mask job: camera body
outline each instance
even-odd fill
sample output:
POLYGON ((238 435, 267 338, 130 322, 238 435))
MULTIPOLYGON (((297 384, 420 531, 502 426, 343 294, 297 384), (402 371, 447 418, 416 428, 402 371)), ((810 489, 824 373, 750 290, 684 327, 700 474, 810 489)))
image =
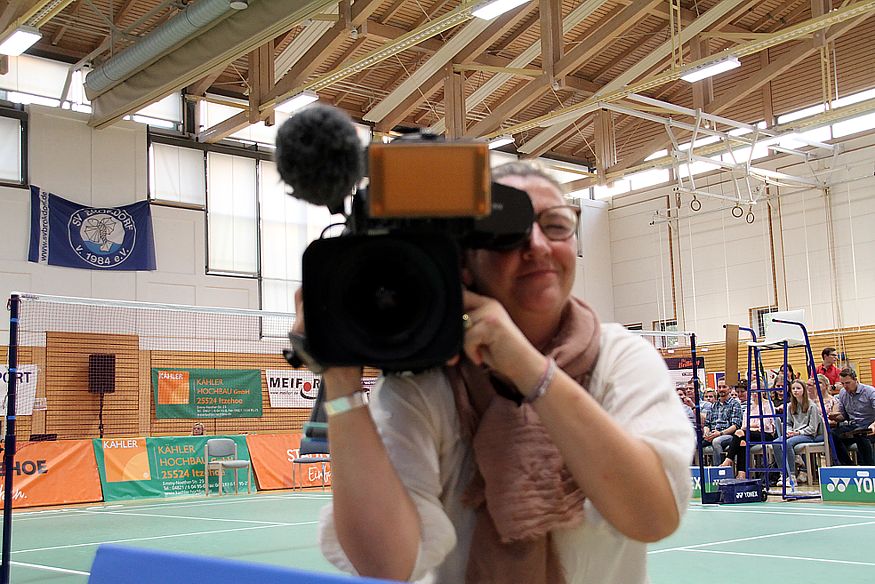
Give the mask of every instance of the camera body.
POLYGON ((293 188, 292 195, 339 212, 345 207, 345 228, 341 236, 316 240, 310 244, 303 255, 303 296, 308 354, 323 366, 370 366, 393 372, 422 370, 442 364, 460 352, 462 340, 462 251, 471 248, 507 250, 522 246, 530 235, 534 213, 527 193, 490 181, 489 150, 485 143, 446 142, 434 136, 418 134, 362 149, 347 115, 326 106, 305 109, 286 122, 278 132, 276 157, 281 177, 293 188), (368 174, 368 187, 354 189, 361 178, 357 169, 349 172, 331 165, 339 160, 355 161, 354 148, 368 174), (336 151, 337 144, 346 144, 344 152, 336 151))

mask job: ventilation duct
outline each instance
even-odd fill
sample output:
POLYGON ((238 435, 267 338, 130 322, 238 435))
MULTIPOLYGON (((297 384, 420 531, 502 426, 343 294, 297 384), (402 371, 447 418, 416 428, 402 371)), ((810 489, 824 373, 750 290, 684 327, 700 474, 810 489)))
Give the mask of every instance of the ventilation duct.
POLYGON ((190 5, 178 15, 158 27, 150 34, 94 69, 85 78, 85 88, 87 97, 91 100, 126 79, 132 74, 148 65, 179 44, 202 33, 205 29, 234 12, 228 0, 201 0, 190 5))

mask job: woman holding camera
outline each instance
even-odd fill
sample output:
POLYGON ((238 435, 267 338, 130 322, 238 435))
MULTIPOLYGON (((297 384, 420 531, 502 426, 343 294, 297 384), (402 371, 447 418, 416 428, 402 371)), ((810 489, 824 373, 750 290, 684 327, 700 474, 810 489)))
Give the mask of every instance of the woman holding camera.
POLYGON ((433 582, 624 583, 646 582, 646 543, 662 539, 676 530, 690 493, 689 465, 695 440, 659 354, 645 341, 617 325, 601 325, 591 307, 571 296, 577 253, 578 209, 567 206, 558 184, 539 168, 517 161, 493 170, 493 180, 528 192, 536 214, 530 240, 520 248, 508 251, 467 250, 463 273, 466 328, 461 359, 443 368, 408 376, 387 376, 380 381, 367 407, 362 407, 360 368, 332 368, 324 371, 333 471, 333 505, 326 508, 320 527, 320 544, 327 559, 348 572, 390 579, 433 582))

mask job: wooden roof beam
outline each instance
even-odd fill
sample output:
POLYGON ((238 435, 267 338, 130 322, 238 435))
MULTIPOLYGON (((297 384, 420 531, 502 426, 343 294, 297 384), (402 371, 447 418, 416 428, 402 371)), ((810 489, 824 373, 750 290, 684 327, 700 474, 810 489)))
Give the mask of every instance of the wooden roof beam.
POLYGON ((204 77, 186 88, 186 93, 192 95, 201 96, 205 95, 207 91, 222 74, 225 69, 224 65, 217 68, 204 77))
MULTIPOLYGON (((737 84, 738 91, 729 92, 720 98, 713 101, 706 109, 706 113, 719 114, 739 101, 746 98, 751 92, 759 90, 775 78, 812 55, 820 49, 820 43, 813 38, 801 42, 793 49, 777 60, 771 62, 763 68, 737 84)), ((610 174, 616 175, 631 167, 642 163, 646 157, 671 143, 668 139, 657 138, 641 146, 624 158, 622 162, 609 170, 610 174)), ((856 19, 832 26, 827 31, 826 42, 833 41, 875 14, 871 12, 856 19)))
MULTIPOLYGON (((630 84, 671 54, 671 41, 669 40, 604 86, 602 91, 606 93, 630 84)), ((728 14, 736 12, 740 3, 749 4, 750 0, 746 2, 742 0, 722 0, 681 31, 682 42, 686 42, 690 38, 721 21, 725 21, 728 14)), ((533 152, 545 152, 559 139, 564 127, 574 123, 575 119, 570 119, 566 122, 556 124, 547 128, 517 149, 526 155, 533 152)))
MULTIPOLYGON (((276 84, 274 88, 270 93, 271 97, 283 94, 304 83, 333 52, 349 38, 350 27, 357 27, 364 23, 381 4, 381 0, 359 0, 351 8, 349 24, 343 16, 343 7, 340 11, 341 15, 336 24, 317 41, 289 70, 276 84)), ((350 0, 345 0, 347 7, 350 0)))
MULTIPOLYGON (((385 132, 389 131, 409 114, 418 104, 436 91, 443 82, 444 75, 440 69, 429 77, 425 83, 416 83, 416 72, 395 89, 389 96, 364 116, 366 120, 376 122, 375 130, 385 132), (401 102, 384 114, 385 104, 389 104, 401 98, 401 102)), ((493 42, 518 24, 526 15, 528 9, 524 6, 501 15, 486 26, 469 42, 454 54, 450 51, 438 52, 422 67, 444 65, 450 62, 463 62, 475 58, 485 51, 493 42), (434 59, 444 60, 442 64, 434 59)), ((465 28, 457 33, 445 46, 451 46, 456 37, 465 33, 465 29, 476 27, 470 30, 476 31, 483 24, 479 23, 469 23, 465 28)))
MULTIPOLYGON (((613 16, 609 21, 598 27, 556 63, 554 71, 555 75, 564 75, 572 72, 603 48, 616 37, 635 25, 639 18, 652 6, 657 4, 660 0, 636 0, 613 16)), ((554 76, 547 77, 534 80, 515 93, 513 99, 470 128, 466 135, 470 137, 482 136, 499 128, 503 121, 517 113, 530 104, 551 88, 554 76)))
POLYGON ((561 85, 563 76, 556 74, 555 67, 564 54, 561 6, 561 0, 539 0, 540 31, 541 43, 541 61, 544 74, 561 85))

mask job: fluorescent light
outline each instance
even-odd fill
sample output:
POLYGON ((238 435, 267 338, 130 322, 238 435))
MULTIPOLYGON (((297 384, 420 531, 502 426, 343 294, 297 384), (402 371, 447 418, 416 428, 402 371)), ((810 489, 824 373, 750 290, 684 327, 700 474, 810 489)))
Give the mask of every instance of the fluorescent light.
POLYGON ((291 113, 304 107, 318 100, 318 96, 315 92, 309 91, 304 91, 276 105, 275 110, 287 113, 291 113))
POLYGON ((498 16, 530 1, 531 0, 491 0, 483 3, 472 12, 472 16, 486 20, 494 19, 498 16))
POLYGON ((690 68, 680 76, 682 80, 692 83, 715 75, 741 66, 740 61, 735 57, 731 55, 718 61, 690 68))
POLYGON ((512 135, 503 135, 497 137, 493 139, 488 142, 488 147, 491 151, 491 149, 496 149, 509 144, 514 143, 514 139, 512 135))
POLYGON ((0 54, 11 56, 19 56, 39 40, 42 36, 38 29, 26 26, 20 26, 8 37, 0 44, 0 54))

